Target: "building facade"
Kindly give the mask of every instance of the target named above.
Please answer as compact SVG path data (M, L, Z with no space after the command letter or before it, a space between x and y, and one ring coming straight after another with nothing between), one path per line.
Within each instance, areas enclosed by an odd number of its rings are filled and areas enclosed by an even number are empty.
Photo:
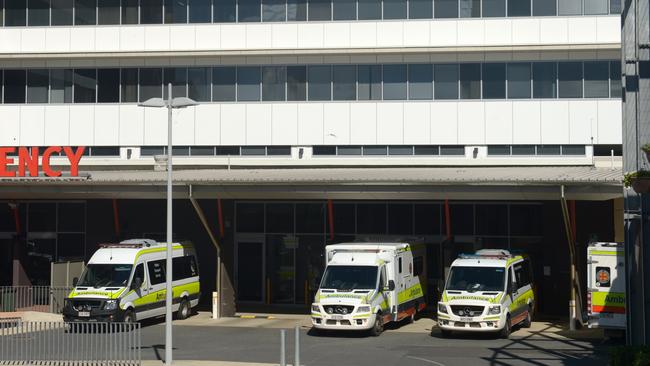
M449 264L458 253L489 247L521 249L532 253L542 294L563 293L562 305L542 298L542 311L563 315L568 298L568 251L560 202L571 201L572 243L582 249L590 239L622 240L621 174L622 113L621 64L621 3L613 0L105 0L4 0L0 18L0 147L85 146L79 177L0 178L0 199L8 204L0 209L0 233L15 268L5 282L48 283L47 271L21 275L15 266L47 267L47 262L89 258L98 242L141 236L164 238L164 180L160 156L166 153L167 133L165 110L139 107L137 103L168 96L193 98L200 105L173 112L173 131L177 238L194 240L200 250L205 293L215 288L215 277L220 276L221 304L228 312L265 306L308 306L322 271L324 244L352 240L391 240L415 237L428 243L432 300ZM222 251L223 271L217 274L215 250L205 229L212 231ZM9 152L10 170L18 169L17 153ZM53 156L52 165L66 167L64 156ZM199 215L207 217L208 227L202 227ZM187 198L198 199L199 211Z

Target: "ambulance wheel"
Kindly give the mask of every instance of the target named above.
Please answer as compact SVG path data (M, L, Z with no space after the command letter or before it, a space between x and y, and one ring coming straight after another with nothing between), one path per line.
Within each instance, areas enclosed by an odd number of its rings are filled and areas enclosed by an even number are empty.
M440 330L442 338L450 338L452 334L453 333L449 330L443 329Z
M178 320L182 320L186 319L190 316L191 312L191 307L189 301L185 298L183 298L180 303L179 308L177 312L177 318Z
M383 317L381 313L377 313L375 322L373 326L370 330L370 335L374 337L378 336L382 333L384 329L383 322Z
M500 331L500 337L505 339L509 338L509 337L511 333L512 327L510 315L508 315L506 321L504 328Z
M124 314L123 321L125 323L135 323L136 321L135 313L134 313L132 309L127 309Z
M532 324L532 309L530 306L527 312L527 315L524 321L521 322L523 328L530 328Z

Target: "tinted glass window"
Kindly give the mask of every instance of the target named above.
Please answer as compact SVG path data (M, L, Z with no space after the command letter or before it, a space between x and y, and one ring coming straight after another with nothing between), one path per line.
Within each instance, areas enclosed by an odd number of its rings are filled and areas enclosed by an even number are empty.
M547 62L545 63L533 63L533 98L557 98L557 65L553 62Z
M287 101L302 101L306 100L306 66L287 66Z
M49 0L28 0L28 26L46 26L50 24L50 7Z
M138 14L138 0L122 0L122 18L121 20L122 24L138 24L139 15Z
M333 100L356 100L356 66L352 65L335 65L332 70L333 84Z
M211 23L211 0L189 0L189 23Z
M263 80L262 78L262 95L264 101L285 101L285 95L286 69L284 66L265 66L262 69Z
M120 0L99 0L98 3L97 15L98 17L98 24L103 25L111 25L120 24Z
M608 14L608 0L585 0L584 5L584 14L589 15L601 15Z
M556 0L533 0L533 16L552 16L556 15L557 11L556 6Z
M620 14L621 12L621 4L622 6L621 0L610 0L610 13L613 14Z
M160 284L165 282L166 278L165 268L166 264L164 258L163 260L159 260L153 261L148 263L149 278L151 285L155 285Z
M434 87L435 99L458 99L458 64L436 64L434 67Z
M386 234L386 204L364 204L357 204L357 232L360 234Z
M241 22L260 22L260 17L261 5L260 0L239 0L238 5L238 20Z
M537 154L540 155L560 155L560 150L561 150L559 145L541 145L537 146Z
M51 25L73 25L73 0L51 0Z
M74 103L95 103L96 99L96 69L75 69L73 74L74 92Z
M138 102L138 69L132 68L134 69L121 69L121 102Z
M460 0L460 14L459 14L461 18L480 17L481 11L480 0Z
M213 101L234 101L236 94L236 67L217 67L213 69L213 93L212 97Z
M75 12L74 10L75 18L75 25L96 25L96 4L95 0L75 0Z
M215 23L220 22L235 22L236 18L236 0L215 0L213 6L213 20Z
M506 0L482 0L482 17L504 17L506 13Z
M381 99L381 65L358 65L358 100L377 100Z
M196 101L211 101L211 94L211 68L188 68L188 97Z
M132 278L132 281L138 278L144 283L145 281L144 265L142 263L137 265Z
M436 0L434 3L434 18L458 18L458 6L459 8L458 0Z
M165 23L187 23L187 4L188 0L164 0L164 19ZM209 17L209 10L208 15Z
M358 0L358 20L370 20L381 19L381 14L382 10L381 7L381 2L378 0Z
M383 100L403 100L407 99L407 69L406 65L383 65Z
M481 64L475 63L477 64L460 64L459 68L460 70L460 95L461 99L480 99L481 95Z
M26 26L26 0L11 0L6 2L5 7L5 26Z
M409 6L409 19L431 19L433 14L433 4L431 0L408 0Z
M47 69L29 69L27 72L27 103L48 103L48 95L49 73Z
M309 0L308 3L309 7L308 8L308 20L331 20L331 4L330 0Z
M239 101L260 101L260 82L261 80L260 67L253 66L255 67L237 67L237 96Z
M141 102L143 102L151 98L162 98L162 69L158 68L144 68L139 70L139 98Z
M306 20L307 10L307 0L287 0L287 20L292 21L302 21Z
M558 2L558 15L582 15L582 0L562 0Z
M52 69L50 72L50 103L72 103L72 69Z
M507 2L508 16L512 17L523 16L531 16L531 7L530 0L520 0L512 1L512 0Z
M582 62L561 62L558 66L558 76L559 98L579 98L583 96L582 75Z
M262 0L262 20L266 22L281 21L286 21L286 0Z
M194 256L185 256L181 257L176 257L172 259L173 263L172 264L172 277L174 281L195 277L199 275L197 266L196 261Z
M171 82L172 86L172 97L186 97L187 69L185 68L164 68L163 87L163 98L166 99L168 98L168 86Z
M483 69L482 73L483 77L483 90L482 94L484 99L502 99L506 97L506 87L505 83L506 79L506 72L505 64L501 63L490 63L486 64L483 64Z
M99 69L97 72L97 101L100 103L115 103L119 102L120 82L120 69Z
M308 99L317 101L322 100L331 100L331 70L330 66L308 66Z
M409 90L409 99L416 100L429 100L433 98L433 67L429 64L413 64L408 66Z
M413 204L388 204L388 234L401 235L409 235L413 234Z
M140 16L141 24L162 24L163 11L162 13L163 5L162 0L140 0Z
M407 15L407 0L383 0L383 19L406 19Z
M610 82L611 98L621 98L622 94L621 66L621 61L611 61L610 64Z
M512 148L512 155L535 155L535 146L533 145L513 145Z
M333 20L352 20L356 19L356 1L352 0L333 0Z
M609 98L609 62L605 61L600 62L584 62L584 96L588 98Z
M508 98L531 98L531 63L511 63L507 65L508 88Z

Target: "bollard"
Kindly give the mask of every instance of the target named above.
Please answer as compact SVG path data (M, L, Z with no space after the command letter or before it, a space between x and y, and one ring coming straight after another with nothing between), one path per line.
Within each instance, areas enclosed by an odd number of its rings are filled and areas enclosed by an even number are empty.
M285 348L286 340L286 330L282 328L281 333L281 340L280 359L280 366L286 366L286 346Z
M294 366L300 366L300 330L299 326L295 326L295 347L294 362Z

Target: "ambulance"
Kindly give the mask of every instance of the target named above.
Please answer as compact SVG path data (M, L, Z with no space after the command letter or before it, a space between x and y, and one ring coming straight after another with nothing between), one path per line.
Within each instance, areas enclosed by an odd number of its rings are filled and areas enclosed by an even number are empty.
M624 243L591 243L587 249L587 294L588 328L601 328L615 330L626 330L626 302Z
M114 244L104 244L94 253L80 277L74 279L74 288L65 300L63 314L64 322L89 321L114 322L133 322L165 314L166 284L166 244L147 239L133 239ZM176 314L178 319L184 319L191 315L192 309L198 305L200 290L199 274L195 250L191 244L183 243L173 243L172 275L173 281L173 304L172 309Z
M498 332L502 337L507 338L516 324L526 328L530 327L535 303L531 265L528 257L511 254L508 250L492 249L485 249L469 255L463 253L452 263L437 312L438 325L444 337L450 336L452 332Z
M402 243L343 243L326 246L326 268L311 308L312 325L317 330L346 330L367 331L374 336L380 335L386 323L404 320L413 321L417 313L426 307L424 290L426 286L425 257L425 246Z

